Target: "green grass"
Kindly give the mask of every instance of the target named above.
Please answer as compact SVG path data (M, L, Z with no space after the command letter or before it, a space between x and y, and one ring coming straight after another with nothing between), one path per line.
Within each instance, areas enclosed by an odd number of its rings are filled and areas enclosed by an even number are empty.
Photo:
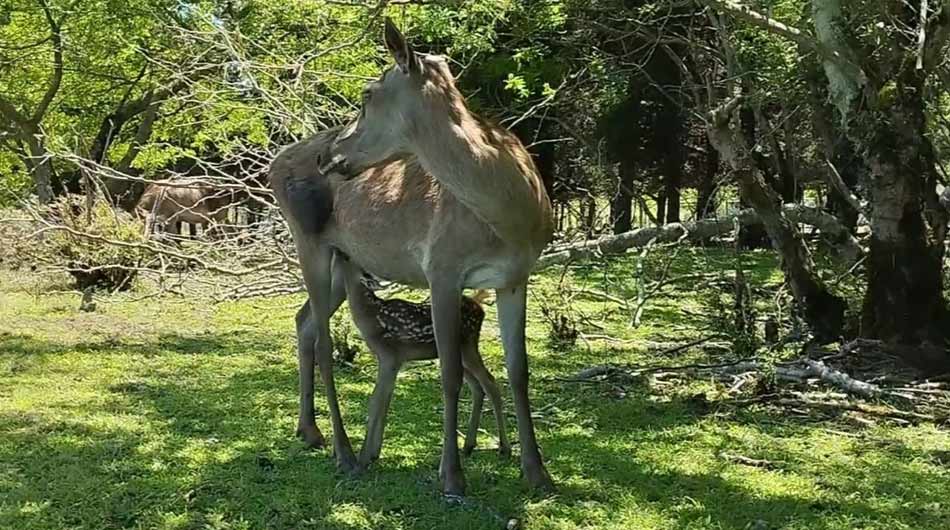
M574 297L571 308L586 333L616 336L629 342L582 341L569 349L552 348L540 306L562 307L559 269L536 279L532 288L529 333L534 407L538 412L538 436L559 492L539 498L522 486L516 459L502 460L494 452L493 425L486 410L480 451L464 461L470 502L450 506L436 493L441 418L437 368L431 363L414 364L400 375L382 459L359 479L338 476L328 451L307 452L292 436L296 417L296 372L292 318L299 296L220 304L165 298L133 302L100 298L97 313L80 313L78 294L52 292L33 276L0 272L0 528L454 528L502 528L504 519L517 518L529 529L617 528L764 528L800 529L903 528L945 528L950 514L950 434L933 426L859 428L843 419L811 423L759 410L707 410L690 397L697 392L715 392L709 383L661 392L636 382L623 392L604 386L561 382L556 378L598 363L677 364L705 358L699 349L662 357L650 347L694 338L704 333L697 285L677 286L647 305L642 327L631 329L627 312L591 297ZM351 438L359 442L376 366L364 351L353 366L338 368L338 382ZM634 293L635 258L614 261L605 269L581 265L566 271L565 282L617 295ZM711 251L682 253L673 274L721 270L733 257ZM504 383L504 369L492 311L483 334L483 350L490 368ZM774 286L780 279L766 253L744 257L754 283ZM776 471L735 464L718 456L725 452L782 463ZM325 402L318 397L318 423L329 434Z

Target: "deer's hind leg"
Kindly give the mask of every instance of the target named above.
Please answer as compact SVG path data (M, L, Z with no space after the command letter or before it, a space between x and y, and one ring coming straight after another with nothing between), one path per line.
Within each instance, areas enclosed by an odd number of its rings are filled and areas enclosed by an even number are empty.
M487 393L491 402L498 432L499 445L498 450L502 456L510 456L511 448L507 435L502 396L496 381L485 365L478 349L478 344L475 342L470 344L463 344L463 362L465 366L466 376L473 393L473 408L468 431L465 442L464 449L465 454L470 454L477 444L477 432L485 393Z
M296 321L298 357L299 391L299 411L296 435L301 438L308 447L315 448L323 448L326 442L325 438L315 423L314 400L314 375L316 330L312 322L309 299L301 306L296 315Z
M310 298L309 302L312 322L312 328L315 334L314 346L312 350L301 350L301 352L314 351L324 385L333 429L333 443L338 469L348 472L357 472L359 468L350 442L345 430L336 389L333 371L332 346L329 324L330 317L334 311L332 262L334 250L326 245L304 239L297 242L303 276ZM301 369L302 415L305 405L309 404L310 408L309 412L312 417L312 404L313 360L301 356L299 364ZM306 385L311 390L309 403L303 401L303 392L307 390Z
M325 446L325 438L315 423L314 402L314 368L316 364L315 345L317 338L317 330L311 312L311 303L309 299L302 304L295 317L298 347L299 393L300 400L298 422L296 433L310 448L321 448ZM346 296L344 281L338 268L334 266L330 295L330 314L334 313L342 303Z

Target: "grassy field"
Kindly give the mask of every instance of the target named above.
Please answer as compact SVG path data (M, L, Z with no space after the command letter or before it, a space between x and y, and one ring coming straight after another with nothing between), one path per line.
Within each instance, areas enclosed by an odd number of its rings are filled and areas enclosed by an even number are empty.
M542 307L564 309L565 289L558 287L562 272L571 286L626 296L636 291L634 257L603 268L580 267L550 272L534 281L529 316L533 398L540 442L559 492L546 498L532 495L520 481L517 461L496 456L493 424L487 409L480 450L463 462L469 486L466 504L450 505L436 493L441 418L437 368L431 363L416 364L401 373L381 461L357 479L337 475L328 451L307 451L293 437L296 415L296 365L291 321L299 296L218 304L169 297L135 302L103 297L94 313L79 313L77 293L57 293L39 277L17 272L0 272L0 528L212 528L454 528L501 528L514 517L526 528L811 529L939 529L950 522L950 433L934 426L859 425L843 417L815 422L754 408L705 407L697 392L715 398L717 387L704 381L666 391L633 381L624 388L565 382L557 378L603 362L673 365L709 359L710 350L692 349L665 356L661 350L704 335L699 281L677 286L646 305L641 327L631 328L629 312L594 295L578 295L571 314L591 337L565 349L552 345ZM373 358L362 351L354 365L337 369L350 436L358 444L375 369ZM491 309L481 348L491 369L504 383L504 369ZM701 252L681 256L674 273L722 268L728 257ZM750 278L762 286L780 279L766 255L749 255ZM736 454L777 463L773 470L739 464L721 455ZM317 399L320 427L329 435L325 401Z

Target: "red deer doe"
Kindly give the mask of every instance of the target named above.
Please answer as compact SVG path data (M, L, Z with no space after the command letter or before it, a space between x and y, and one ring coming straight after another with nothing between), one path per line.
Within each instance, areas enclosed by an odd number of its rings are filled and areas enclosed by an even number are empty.
M181 235L183 222L192 224L191 233L194 236L194 225L201 225L206 233L213 224L219 226L223 231L228 222L228 208L238 200L234 191L221 190L206 184L191 184L183 180L156 181L148 185L135 208L136 214L146 220L146 233L150 235L155 224L174 235Z
M416 55L397 28L387 18L384 41L397 64L365 88L360 115L344 129L323 131L284 149L271 164L269 182L292 234L309 298L297 314L299 397L298 432L311 447L326 443L314 419L314 368L319 367L328 405L338 469L355 472L360 466L345 430L333 370L330 318L346 296L332 271L334 248L345 252L356 265L380 278L431 290L432 317L442 381L443 419L440 477L444 494L462 495L466 489L458 442L458 399L464 375L459 339L461 328L460 300L464 288L495 289L501 338L518 426L521 467L525 478L533 488L550 489L554 485L544 465L535 434L528 389L529 374L525 333L528 279L540 254L554 234L551 204L530 154L514 134L471 113L443 56Z

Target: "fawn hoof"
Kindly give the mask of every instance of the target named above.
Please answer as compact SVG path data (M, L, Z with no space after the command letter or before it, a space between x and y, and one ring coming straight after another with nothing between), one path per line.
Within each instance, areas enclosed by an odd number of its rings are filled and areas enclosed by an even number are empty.
M296 431L296 436L302 440L308 448L315 449L320 449L326 446L326 440L318 428L314 425L299 425Z
M541 465L536 466L526 467L522 467L522 473L531 488L536 491L543 493L554 493L556 489L553 481L546 469Z

